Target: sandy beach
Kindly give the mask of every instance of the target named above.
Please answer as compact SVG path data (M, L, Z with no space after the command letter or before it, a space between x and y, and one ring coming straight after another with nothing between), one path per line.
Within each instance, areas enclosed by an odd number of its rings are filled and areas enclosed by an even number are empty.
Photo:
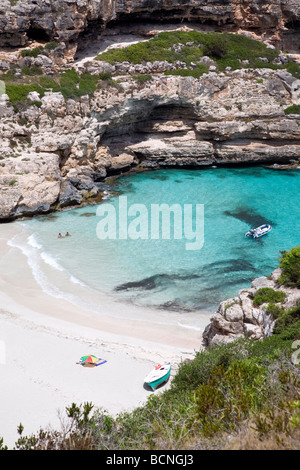
M66 420L65 408L73 403L92 402L96 408L102 408L114 415L122 411L130 410L144 403L153 392L144 387L144 378L158 362L171 361L173 375L181 361L194 356L195 352L201 348L201 332L208 321L208 317L199 317L199 329L188 329L176 324L164 325L151 320L137 307L132 317L126 316L126 309L134 310L131 305L111 304L103 305L103 314L98 315L75 305L65 299L56 298L44 292L34 278L26 257L20 250L10 247L7 243L19 229L16 223L0 225L0 372L1 376L0 399L0 436L11 450L18 437L17 428L21 422L24 427L24 435L36 433L40 427L60 429L61 423ZM92 368L85 368L78 364L79 358L87 354L92 354L107 360L105 364ZM160 393L170 386L170 382L153 393ZM120 316L114 315L118 308Z

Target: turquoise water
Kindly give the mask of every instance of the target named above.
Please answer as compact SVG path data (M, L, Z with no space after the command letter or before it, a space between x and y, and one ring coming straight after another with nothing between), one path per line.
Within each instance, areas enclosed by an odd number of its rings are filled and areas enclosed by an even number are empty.
M88 303L89 293L100 293L120 300L167 311L190 312L213 312L221 301L237 294L239 289L250 286L251 280L256 277L270 274L278 265L280 250L288 250L300 243L299 229L300 201L299 194L300 170L287 171L267 169L262 167L244 168L214 168L199 170L174 169L150 171L122 177L117 182L117 189L127 196L128 207L137 203L142 204L151 214L151 204L178 204L183 208L185 204L204 204L204 244L200 250L186 250L187 239L174 239L172 226L170 239L126 239L98 239L96 231L100 218L97 214L97 205L72 210L68 210L46 217L39 217L22 222L23 238L15 241L16 246L20 246L30 259L31 266L40 283L54 294L79 296ZM247 230L266 222L274 227L269 234L257 240L243 237ZM118 208L119 196L112 196L106 202ZM58 239L56 234L70 231L71 237ZM196 221L194 212L194 229Z

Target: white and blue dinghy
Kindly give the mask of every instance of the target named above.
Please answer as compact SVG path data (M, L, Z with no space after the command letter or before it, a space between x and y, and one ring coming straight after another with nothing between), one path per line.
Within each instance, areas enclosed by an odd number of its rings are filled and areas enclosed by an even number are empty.
M250 229L245 235L245 237L252 237L255 239L259 238L264 235L265 235L271 231L272 229L271 225L267 224L264 224L254 229Z
M158 386L162 384L168 380L171 372L171 365L170 363L166 363L164 364L158 364L147 376L144 380L144 383L148 385L154 391Z

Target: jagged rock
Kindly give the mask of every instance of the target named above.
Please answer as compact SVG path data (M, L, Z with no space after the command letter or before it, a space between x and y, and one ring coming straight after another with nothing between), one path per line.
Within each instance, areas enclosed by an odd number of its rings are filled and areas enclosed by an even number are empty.
M7 219L12 218L20 214L24 215L26 214L30 215L39 213L49 211L52 205L55 204L59 196L60 190L61 176L59 168L59 160L57 155L51 153L40 155L32 154L22 155L22 157L11 157L5 159L5 164L0 165L0 193L1 219Z
M59 203L60 207L70 206L73 205L80 204L82 201L82 196L79 190L77 190L69 180L66 179L62 181L60 189L59 199Z
M255 289L258 289L266 287L270 288L274 288L275 284L273 280L268 278L264 276L252 280L251 287Z
M290 91L295 80L289 73L278 77L277 71L262 69L263 83L258 83L256 70L239 70L222 74L208 73L197 79L191 77L157 76L142 85L129 76L123 78L120 89L113 86L99 87L92 97L85 95L77 99L65 99L62 93L48 91L42 98L35 92L29 93L28 100L31 104L16 113L6 93L0 96L0 157L5 159L14 152L12 146L20 152L34 154L38 160L41 152L58 154L60 177L67 178L71 170L72 184L81 191L95 191L95 183L110 174L127 169L137 164L142 167L173 166L200 166L224 163L289 161L293 159L297 162L300 154L299 119L285 116L282 110L291 105L292 95L285 85L289 82ZM0 216L4 217L5 211L0 205ZM14 214L22 215L20 210L14 210ZM14 192L15 188L9 186L8 190ZM35 105L36 101L42 102L39 107ZM64 205L68 199L63 197ZM275 80L276 86L271 85Z
M261 328L258 326L254 325L250 323L244 323L244 335L248 338L255 339L257 340L262 338L263 337L263 333Z
M205 328L203 334L203 345L206 346L227 343L243 337L259 340L271 335L276 324L276 320L266 310L267 304L263 304L256 308L253 304L253 299L257 291L263 287L270 287L285 292L286 298L282 304L285 309L293 307L299 302L300 296L300 289L292 289L285 287L276 285L275 281L280 275L281 271L279 267L272 274L270 280L266 277L262 277L252 280L251 288L240 290L238 296L221 302L215 314L211 317L210 322Z
M275 0L257 5L257 0L242 0L238 2L234 0L194 0L189 2L177 0L146 0L119 2L107 0L58 0L54 1L36 0L19 0L15 3L8 0L1 0L0 11L0 45L13 47L26 44L31 37L69 42L78 40L81 33L85 32L86 37L90 36L95 37L103 32L107 23L117 20L120 16L124 17L137 15L142 20L185 20L201 22L209 21L219 26L228 22L239 28L246 30L268 31L270 35L279 41L284 39L297 42L297 38L291 37L286 31L285 25L291 26L295 23L295 29L291 31L295 35L297 22L300 16L300 8L298 0L287 0L283 2Z

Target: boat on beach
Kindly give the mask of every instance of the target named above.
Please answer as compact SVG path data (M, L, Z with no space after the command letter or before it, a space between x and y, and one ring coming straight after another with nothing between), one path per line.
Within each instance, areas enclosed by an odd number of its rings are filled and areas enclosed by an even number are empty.
M167 381L170 375L171 371L171 365L170 363L166 363L164 364L159 364L148 374L144 380L144 383L151 387L153 391L160 385Z
M250 229L245 235L245 237L252 237L255 239L256 239L270 232L272 229L271 225L267 224L264 224L254 229Z

